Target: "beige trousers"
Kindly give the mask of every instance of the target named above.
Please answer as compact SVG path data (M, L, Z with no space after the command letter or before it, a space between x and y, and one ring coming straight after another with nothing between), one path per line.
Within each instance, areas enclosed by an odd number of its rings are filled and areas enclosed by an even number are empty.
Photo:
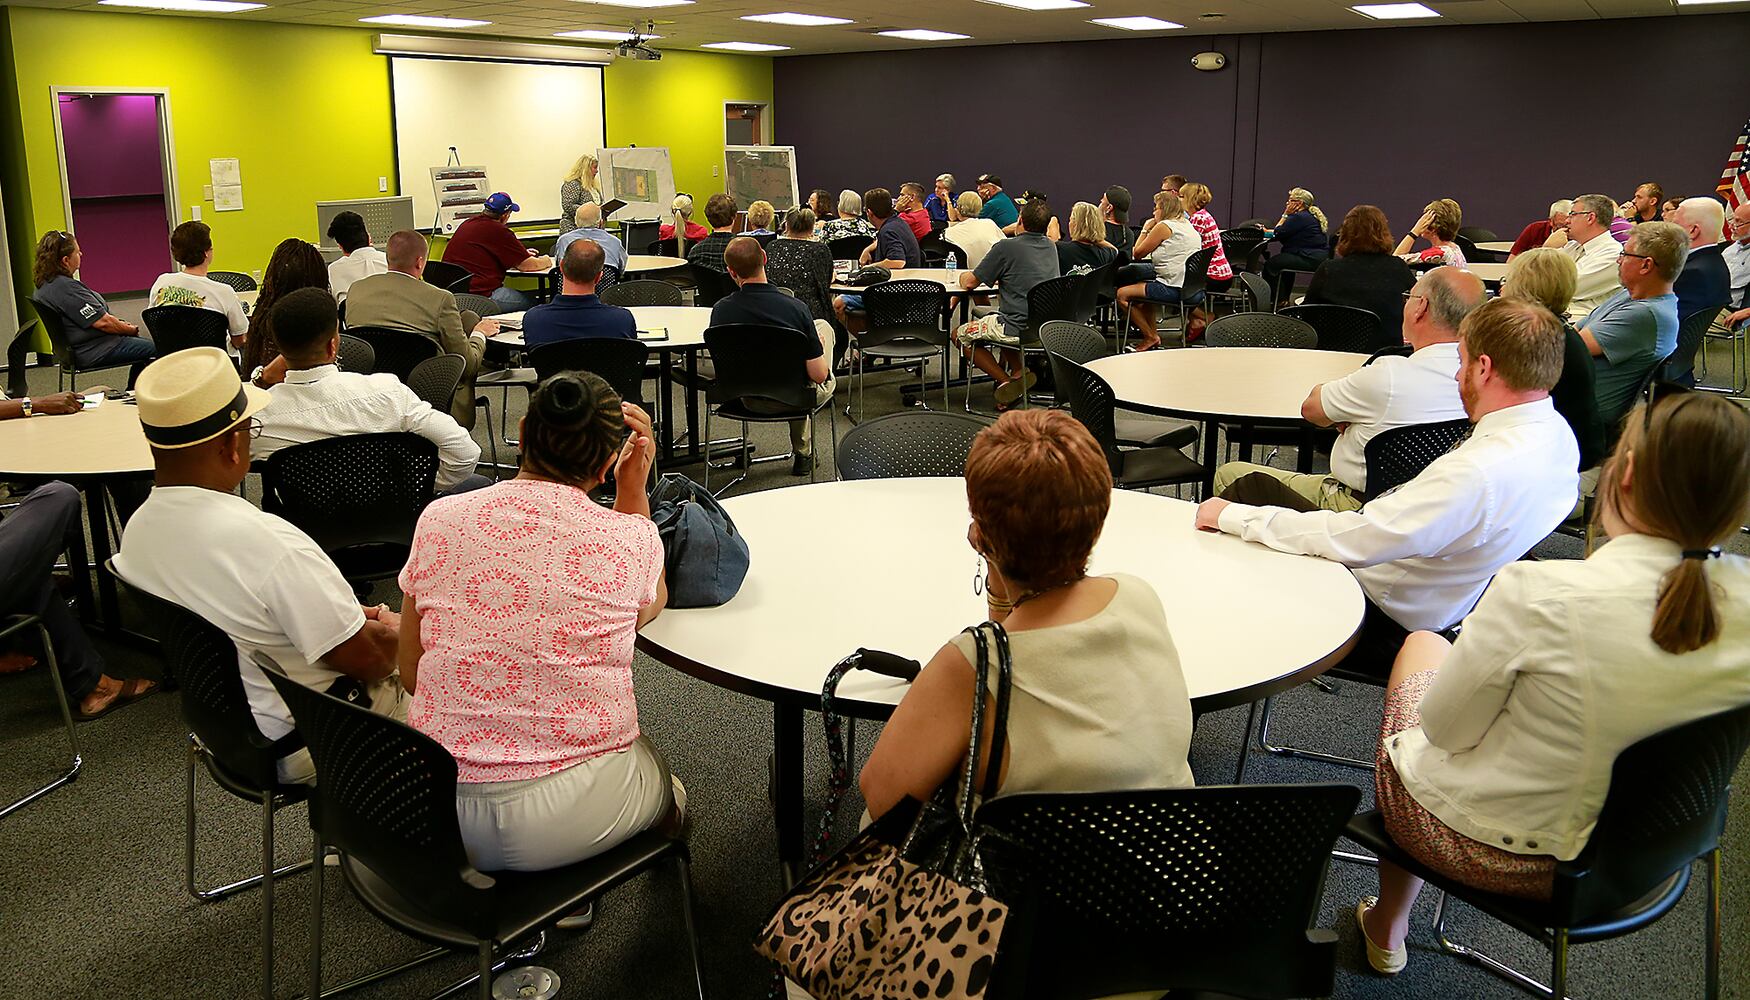
M1247 462L1228 462L1218 467L1214 475L1213 492L1219 497L1236 481L1247 474L1260 473L1278 480L1289 489L1321 509L1341 512L1359 510L1364 502L1347 485L1326 474L1303 474Z

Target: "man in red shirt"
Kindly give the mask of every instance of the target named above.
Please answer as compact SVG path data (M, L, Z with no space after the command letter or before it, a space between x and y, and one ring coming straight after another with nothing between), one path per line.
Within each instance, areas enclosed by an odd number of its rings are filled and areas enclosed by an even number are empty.
M1532 222L1524 229L1511 248L1509 258L1531 249L1544 246L1553 231L1567 227L1572 203L1570 199L1561 199L1551 204L1548 219Z
M469 218L459 226L444 249L443 260L462 267L472 275L469 291L476 294L488 295L506 311L525 311L535 305L527 294L504 285L505 271L545 272L552 268L552 260L524 246L507 224L511 214L521 209L506 192L497 192L487 198L480 214Z
M932 229L931 220L928 211L925 207L926 193L922 185L914 182L908 182L901 185L899 195L895 203L899 216L911 229L916 237L921 239L929 235Z

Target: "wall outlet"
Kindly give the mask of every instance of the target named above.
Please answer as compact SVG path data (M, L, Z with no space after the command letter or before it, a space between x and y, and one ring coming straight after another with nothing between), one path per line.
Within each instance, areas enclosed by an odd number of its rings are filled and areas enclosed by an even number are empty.
M200 221L202 216L202 206L198 204L191 206L191 221Z
M387 192L388 188L386 176L379 176L379 192Z
M214 193L213 190L213 185L207 184L202 187L202 197L204 201L212 201Z
M711 176L715 178L718 176L718 167L714 164L711 168Z

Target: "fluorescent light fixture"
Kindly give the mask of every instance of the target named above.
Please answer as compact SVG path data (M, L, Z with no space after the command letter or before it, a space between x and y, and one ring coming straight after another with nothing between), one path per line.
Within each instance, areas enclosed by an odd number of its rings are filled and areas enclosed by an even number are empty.
M359 19L361 23L388 24L415 27L460 29L488 25L490 21L442 17L424 15L395 14L369 17Z
M634 33L629 31L619 31L592 29L559 32L555 33L555 37L615 42L629 41L634 37ZM654 40L664 37L659 35L642 35L643 40Z
M695 0L574 0L579 2L638 8L652 8L694 4Z
M1147 16L1127 16L1091 19L1091 23L1132 31L1146 31L1176 29L1184 28L1183 24Z
M1746 2L1746 0L1675 0L1679 6L1692 5L1716 5L1721 4Z
M1421 3L1406 3L1368 4L1351 6L1351 10L1371 18L1385 20L1435 18L1442 17L1439 13Z
M741 20L797 26L826 26L852 23L851 19L793 12L741 16Z
M99 4L122 7L209 13L227 13L247 11L264 8L266 4L254 2L240 2L240 0L99 0Z
M906 29L902 30L889 30L877 32L882 36L922 41L941 41L965 39L972 36L962 34L926 29Z
M763 52L785 50L789 49L789 46L761 43L731 41L733 42L721 42L705 43L700 47L725 50L749 52Z
M981 2L1032 11L1038 11L1087 7L1092 5L1081 0L981 0Z

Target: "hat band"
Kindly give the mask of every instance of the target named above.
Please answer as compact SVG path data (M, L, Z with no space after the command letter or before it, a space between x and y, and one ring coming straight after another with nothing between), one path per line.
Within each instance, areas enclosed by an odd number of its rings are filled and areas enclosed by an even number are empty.
M179 447L199 442L212 437L237 424L246 412L248 399L244 388L240 385L236 395L230 403L215 413L192 423L171 427L162 427L141 423L148 443L162 447Z

